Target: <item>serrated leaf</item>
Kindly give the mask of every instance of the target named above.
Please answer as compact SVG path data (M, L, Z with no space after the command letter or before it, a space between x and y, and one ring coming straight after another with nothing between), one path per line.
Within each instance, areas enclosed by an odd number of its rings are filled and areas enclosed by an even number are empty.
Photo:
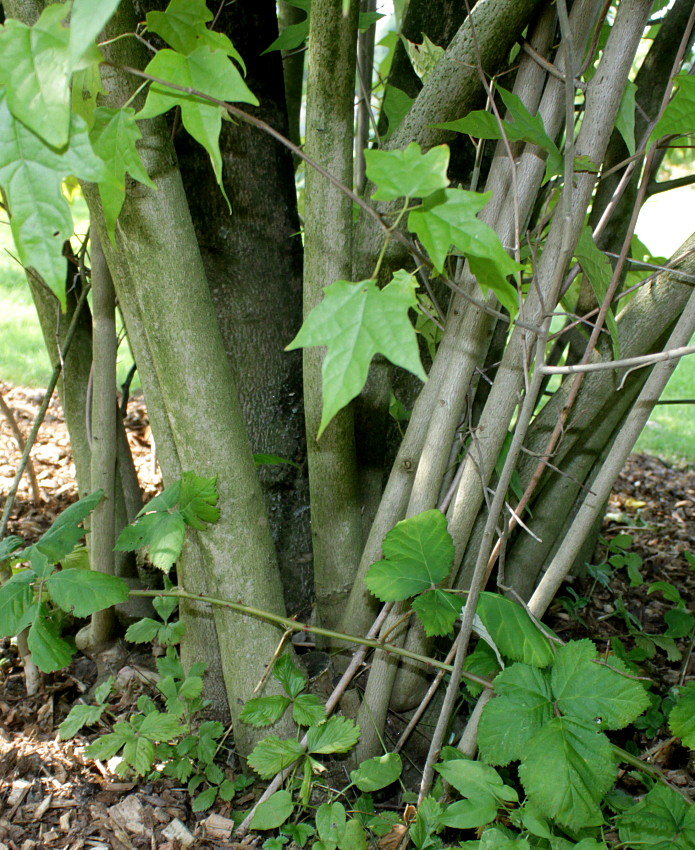
M102 203L107 230L112 241L115 239L115 225L125 198L125 173L152 189L156 188L143 165L135 144L143 137L135 121L135 110L131 108L111 108L99 106L94 111L90 137L94 151L106 164L106 175L99 183L99 191Z
M281 829L281 833L288 836L300 847L304 847L308 839L315 834L315 829L311 824L305 823L298 823L294 824L287 824Z
M79 617L87 617L95 612L126 601L129 595L129 587L121 578L96 571L87 571L75 569L66 569L52 574L46 579L46 585L54 602L65 611Z
M350 779L362 792L369 793L384 788L400 777L402 770L402 762L400 756L396 753L386 753L386 754L368 759L362 762L357 769L350 773Z
M318 438L338 411L358 395L366 382L370 361L379 352L394 364L411 372L425 382L426 376L421 363L415 331L408 317L408 311L416 306L415 290L418 286L415 277L400 269L385 288L379 289L373 279L357 283L337 281L324 289L325 298L308 315L295 339L288 345L286 350L314 346L328 346L322 367L323 389L323 408Z
M304 689L307 683L307 679L296 666L289 654L283 654L275 663L273 667L273 675L292 699L296 698Z
M292 713L294 722L301 726L310 726L318 724L325 719L326 715L325 706L316 694L301 694L293 701Z
M101 717L104 709L102 705L83 705L79 704L73 706L65 719L59 726L58 731L62 740L66 740L71 738L82 728L97 723Z
M412 607L419 619L427 636L439 636L448 634L452 632L454 624L461 613L462 603L461 596L438 589L434 589L425 592L413 600Z
M181 477L181 483L179 497L179 509L186 523L197 530L205 530L206 524L218 522L220 510L216 507L218 499L216 487L217 476L209 478L199 476L192 472L184 472Z
M419 145L412 141L404 150L390 150L368 149L364 151L367 178L378 186L372 197L376 200L394 200L401 197L424 198L438 190L448 188L449 182L447 174L450 153L447 145L440 145L432 148L423 154Z
M267 830L277 828L283 824L292 813L294 806L291 795L288 791L282 790L273 794L265 801L258 805L250 824L251 829Z
M695 682L691 682L680 689L678 700L669 715L669 726L674 735L681 738L683 745L695 750Z
M673 79L678 88L664 111L662 116L655 126L650 136L650 142L666 135L680 135L690 133L695 130L695 121L693 117L695 108L695 78L688 75L680 75Z
M27 625L26 620L27 612L32 603L33 597L32 584L36 576L30 571L22 571L14 575L0 587L0 637L9 637L17 635Z
M291 702L289 698L279 695L256 697L247 701L243 707L240 716L241 720L251 725L258 727L268 726L277 722Z
M402 600L428 589L442 581L449 573L453 561L454 551L453 543L447 529L446 517L439 510L429 510L400 522L386 535L383 545L384 560L372 565L365 578L365 582L370 591L382 601L393 601Z
M118 733L114 732L99 737L85 748L85 756L92 759L107 761L117 753L125 743L124 737Z
M96 703L104 705L112 689L114 681L114 676L110 676L94 689L94 699Z
M504 784L503 780L494 768L481 762L465 758L458 758L438 764L434 767L445 780L457 790L463 797L472 798L484 798L488 797L507 802L518 802L517 792L511 787Z
M154 640L161 626L161 623L150 618L144 618L128 626L125 636L126 640L133 643L146 643Z
M554 717L528 742L525 755L519 770L519 775L530 800L548 816L574 830L599 825L604 821L599 802L615 780L616 772L611 744L604 734L596 731L594 726L566 717Z
M344 806L339 802L324 803L316 810L316 824L317 832L321 840L326 847L336 847L339 841L346 824L346 812Z
M168 49L160 50L145 68L146 73L187 89L195 90L221 101L242 102L258 106L258 100L248 88L239 71L224 53L210 50L208 46L200 46L187 56ZM218 184L222 188L222 161L219 143L222 115L220 106L199 97L169 88L162 84L152 83L144 106L136 118L141 119L154 117L163 113L175 106L180 106L182 123L188 132L203 146L210 156Z
M592 288L598 304L602 304L612 279L613 270L608 258L596 245L594 241L591 228L586 224L582 229L575 251L575 255L584 273ZM613 308L611 306L606 315L606 325L610 334L614 359L620 359L620 350L618 329Z
M480 596L476 611L501 653L508 658L539 667L547 667L553 660L553 653L548 640L542 633L524 609L517 603L498 594L483 591Z
M153 712L145 717L139 729L140 735L153 741L160 741L167 742L181 735L185 732L185 728L178 719L178 718L170 714L158 712Z
M661 784L656 784L640 802L618 818L619 834L621 842L650 850L691 850L695 843L695 806L686 802L681 795L672 789Z
M0 540L0 563L7 559L23 545L23 540L15 535L10 535Z
M571 641L557 651L551 675L551 687L558 707L562 713L592 724L599 717L603 729L622 729L650 706L649 696L641 684L593 661L599 655L591 640ZM623 665L618 659L612 658L610 664L617 669Z
M494 820L497 816L498 806L493 797L487 795L470 799L460 800L446 807L439 818L439 823L444 826L460 829L470 829L482 826Z
M478 740L482 759L491 764L506 765L511 761L524 758L530 740L554 715L549 676L537 668L519 663L506 668L494 680L495 691L498 695L485 706L480 719Z
M304 749L297 740L282 740L275 736L270 736L257 743L248 759L249 764L263 779L270 779L277 773L290 765L305 753Z
M483 289L492 289L499 301L514 315L518 308L516 289L505 278L523 268L508 255L494 230L475 216L489 201L490 193L481 194L460 189L443 189L427 197L421 206L410 212L407 225L418 237L426 249L437 271L443 273L446 258L452 245L464 254L468 260L472 271Z
M482 677L494 678L501 669L495 652L485 641L480 640L473 651L468 654L464 663L464 670ZM468 691L472 696L476 696L480 694L483 686L471 681L464 680L465 684Z
M307 751L314 754L325 754L347 752L356 744L360 733L359 727L350 719L345 717L333 716L321 725L309 728L307 732Z
M200 46L206 46L212 50L220 51L237 60L245 73L245 67L242 59L226 35L208 28L206 24L213 20L214 16L207 6L205 0L172 0L164 12L156 11L148 12L146 18L148 29L158 34L176 51L185 55L192 53Z
M213 786L206 789L194 798L191 807L193 811L198 812L205 811L211 807L215 801L218 791L217 786Z
M178 599L174 596L160 596L152 599L152 604L156 612L163 622L167 622L172 613L175 611L178 606Z
M75 651L73 647L61 637L57 628L52 621L48 618L45 606L41 605L39 609L39 614L31 625L28 635L28 647L31 653L32 660L42 671L47 673L64 668L69 664Z
M124 746L122 755L125 764L130 766L136 776L143 776L148 773L154 764L155 758L155 747L151 740L143 737L137 737L127 742Z
M98 490L70 506L60 514L49 528L31 549L37 550L46 557L51 564L60 561L73 550L76 544L84 535L85 531L80 525L102 499L103 491Z
M394 133L414 103L414 99L398 88L392 85L387 85L382 107L382 111L385 115L388 121L388 130L385 136L382 137L383 141L387 141Z
M136 516L140 517L153 512L163 512L173 510L177 508L179 500L181 479L175 481L143 506Z
M169 571L180 555L185 537L185 522L180 512L176 511L172 513L164 512L149 513L136 519L134 524L123 529L117 540L115 549L119 551L130 551L146 548L152 564L165 572Z
M73 0L70 16L69 55L69 65L72 69L77 66L85 51L99 34L108 22L118 6L121 0Z
M415 73L420 79L424 83L438 62L444 52L444 48L437 45L430 40L425 33L422 33L423 42L419 44L412 42L403 36L401 37L413 69Z

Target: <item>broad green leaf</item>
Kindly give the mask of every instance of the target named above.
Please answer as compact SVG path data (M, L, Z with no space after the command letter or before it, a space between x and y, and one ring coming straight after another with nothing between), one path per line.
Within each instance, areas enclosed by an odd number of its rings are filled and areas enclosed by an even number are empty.
M133 643L146 643L154 640L162 624L150 618L144 618L128 626L125 636L126 640Z
M149 772L154 765L155 757L155 749L152 741L143 737L137 737L125 743L122 753L124 764L129 766L133 769L135 776L143 776ZM123 775L127 772L123 770Z
M664 635L675 639L679 639L689 635L695 626L695 617L683 608L674 608L664 613L664 619L668 627Z
M680 689L678 700L669 715L669 726L674 735L681 738L683 745L695 750L695 682L690 682Z
M478 850L531 850L531 846L527 840L511 837L509 832L497 827L486 829L478 843ZM553 850L559 850L559 846L553 845Z
M291 764L304 754L304 750L297 740L282 740L274 736L270 736L260 741L254 748L248 759L249 765L264 779L270 779L277 773Z
M118 7L120 0L73 0L70 17L69 52L69 64L72 69L77 66L85 51L100 33Z
M129 594L129 587L121 578L96 571L87 571L75 569L66 569L59 572L55 572L46 579L46 585L54 602L65 611L79 617L87 617L95 612L126 601Z
M103 491L99 490L81 499L63 511L32 548L45 555L51 564L58 562L73 550L78 541L84 536L85 532L80 525L83 521L99 503L103 496Z
M452 632L454 624L461 613L462 601L460 596L438 589L433 589L425 592L413 600L412 607L420 620L427 636L438 636L448 634Z
M312 726L317 724L324 720L326 716L325 706L317 695L308 693L297 696L293 703L292 710L293 719L299 726Z
M470 829L482 826L494 820L497 816L498 806L494 798L488 795L464 800L460 800L446 807L440 816L439 821L441 825L461 829Z
M427 197L421 206L409 213L408 228L415 232L429 254L433 264L438 272L443 273L446 258L452 245L467 257L472 271L483 289L491 288L501 303L514 315L518 308L516 289L505 278L523 268L508 255L494 230L477 218L477 214L486 204L490 197L489 193L482 194L459 189L443 189Z
M414 98L412 98L400 89L392 85L387 85L382 106L382 110L388 120L388 130L382 141L386 141L393 135L414 102Z
M651 134L650 142L666 135L682 135L695 131L695 78L688 75L681 75L676 77L674 81L678 88Z
M551 685L554 697L561 712L591 724L599 718L602 728L613 729L623 728L649 707L649 696L640 683L594 662L598 654L591 640L571 641L558 650L551 674ZM611 658L610 664L617 669L622 665L619 659Z
M275 829L282 825L292 813L294 806L291 794L284 789L273 794L265 801L259 804L251 821L250 828L253 829L266 830Z
M628 80L624 90L616 119L616 128L622 137L628 151L631 156L635 154L636 147L635 146L634 123L635 117L635 95L638 87L632 81Z
M396 753L386 753L386 754L363 761L358 768L350 773L350 779L362 792L369 793L384 788L400 777L402 770L402 762L400 756Z
M159 511L169 511L177 508L179 500L181 479L175 481L156 496L144 505L138 513L137 517L143 516L148 513Z
M389 150L369 149L364 151L367 178L378 186L372 197L376 200L394 200L401 197L411 197L423 198L438 190L447 188L449 184L447 173L450 152L447 145L442 145L432 148L423 154L419 145L412 141L404 150Z
M300 671L293 661L289 654L283 654L275 663L273 667L273 675L280 683L290 698L294 699L303 691L307 683L307 678Z
M476 611L501 653L508 658L539 667L546 667L553 661L553 653L548 640L537 627L523 608L517 603L498 594L483 591L480 596Z
M321 725L309 728L307 732L307 751L313 754L326 754L347 752L356 744L361 730L350 718L334 716Z
M420 79L424 83L438 62L444 52L445 49L435 44L429 39L425 33L422 33L423 40L421 44L415 43L410 41L403 36L401 37L412 66L415 73Z
M528 742L525 755L519 769L519 776L532 803L550 817L574 830L602 824L603 820L600 804L603 796L615 781L616 771L611 743L604 734L596 731L592 724L583 723L567 717L554 717Z
M278 695L259 697L248 700L243 707L240 716L241 720L251 725L258 727L268 726L277 722L291 702L289 698Z
M68 642L61 638L58 629L48 616L45 606L41 605L36 618L29 629L28 638L28 647L31 653L32 660L42 671L47 673L66 667L70 662L75 650Z
M316 810L316 826L318 835L326 847L333 847L337 846L346 824L346 814L344 806L339 802L324 803Z
M470 112L463 118L443 123L432 125L438 128L462 133L478 139L501 139L501 132L498 121L492 113L484 110L475 110Z
M384 289L379 289L373 279L355 283L339 280L324 289L325 297L308 315L295 339L287 346L287 350L313 346L328 346L322 367L323 385L323 408L318 438L338 411L358 395L366 382L370 361L379 352L396 365L408 370L425 382L426 376L421 363L416 335L407 313L417 305L415 290L417 286L415 277L400 269Z
M220 51L236 60L245 71L243 60L225 34L210 29L205 25L215 18L204 0L172 0L164 12L156 11L148 12L146 18L148 29L158 34L177 52L187 56L201 46L206 46L214 51Z
M185 728L176 717L170 714L158 712L153 712L145 717L139 729L140 735L153 741L169 741L181 735L185 732Z
M385 15L377 12L359 12L358 29L361 31L366 31L379 20L385 18Z
M298 469L300 468L298 464L293 461L274 454L254 453L253 455L253 459L256 466L266 465L287 464L291 465Z
M482 677L493 678L498 674L501 669L495 652L485 641L479 640L473 651L468 654L464 663L464 670ZM472 696L478 696L482 690L482 686L474 682L463 679L467 689Z
M384 559L372 565L365 578L365 582L370 591L382 601L395 601L405 599L427 590L442 581L449 573L453 561L454 551L453 543L447 529L446 517L439 510L429 510L400 522L386 535L383 545Z
M463 797L472 798L483 798L490 797L500 801L513 802L518 802L518 794L512 787L505 785L497 771L491 766L465 758L459 758L437 764L435 768L445 780L457 790Z
M218 499L216 487L217 477L206 478L191 472L184 472L181 477L181 481L179 497L179 508L186 524L198 530L204 530L207 523L215 523L219 518L219 510L216 506Z
M290 5L306 12L306 18L301 22L284 27L278 38L273 41L260 55L276 50L294 50L304 43L308 35L309 29L310 0L285 0Z
M510 761L524 758L531 738L554 716L549 676L538 668L519 663L507 668L496 677L494 683L498 696L489 702L483 710L479 726L479 742L481 757L490 764L507 765Z
M13 553L23 545L23 540L17 536L13 535L9 535L0 541L0 563L1 563L11 557Z
M613 270L607 256L599 250L594 241L591 229L587 224L582 229L578 243L575 250L575 255L584 273L592 288L598 304L602 304L612 279ZM618 329L613 308L611 306L606 315L606 325L610 333L614 359L620 359L620 350Z
M173 596L161 596L152 599L152 604L155 610L162 621L167 622L172 613L175 611L178 606L178 599ZM164 584L166 589L171 589Z
M94 698L95 702L104 705L111 691L115 680L113 676L110 676L94 689Z
M85 748L85 755L89 758L107 761L117 753L125 743L123 736L114 732L99 737Z
M168 49L160 50L145 68L146 73L181 87L197 91L221 101L240 102L258 105L258 100L248 88L239 71L223 52L210 50L208 46L201 46L186 56ZM181 107L181 119L185 128L207 151L211 159L218 184L222 187L222 161L219 143L222 115L221 108L208 100L170 88L160 83L152 83L144 106L136 118L141 119L155 117L175 106Z
M695 806L686 802L681 795L672 789L661 784L656 784L640 802L618 818L619 834L620 840L628 846L634 846L646 850L691 850L695 845Z
M355 817L347 821L339 839L338 844L339 850L367 850L367 842L365 830Z
M32 584L36 577L32 572L25 570L14 575L0 587L0 637L9 637L17 635L26 625L26 614L32 603L33 595Z
M215 801L218 791L218 786L211 786L199 794L193 799L191 807L193 811L198 812L205 811L210 808Z
M73 706L65 719L59 726L58 731L62 740L66 740L72 738L82 727L92 725L98 722L104 710L103 705L83 705L79 704Z
M185 535L185 522L180 512L176 511L172 513L164 512L149 513L137 518L133 525L125 527L117 539L115 549L119 551L131 551L146 548L152 564L165 572L169 571L171 567L180 555Z
M99 183L99 191L103 207L106 226L112 242L115 238L115 225L125 198L125 176L127 172L134 179L153 189L157 188L143 166L136 144L142 136L135 120L135 110L131 108L123 108L115 109L99 106L94 111L90 137L94 151L106 163L107 175Z
M432 797L428 796L419 804L415 821L409 828L409 834L416 848L422 848L429 847L431 837L442 828L440 827L439 820L442 810L441 804Z
M81 117L90 129L93 124L93 117L98 105L98 97L106 92L102 84L99 66L95 64L85 69L73 73L71 85L72 92L71 99L73 112Z

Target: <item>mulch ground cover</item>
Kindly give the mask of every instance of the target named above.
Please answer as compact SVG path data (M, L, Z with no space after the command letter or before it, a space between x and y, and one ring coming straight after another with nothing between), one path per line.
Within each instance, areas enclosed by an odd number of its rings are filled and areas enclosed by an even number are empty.
M169 778L141 784L120 781L106 765L84 758L84 748L105 728L61 742L57 729L74 702L87 700L98 674L96 661L78 655L69 669L43 677L39 694L28 698L15 647L8 639L0 640L0 850L143 848L243 848L259 844L263 839L250 834L242 843L235 843L231 808L247 808L253 800L252 792L230 804L217 803L210 812L193 813L186 789ZM564 639L592 638L603 649L616 637L629 650L640 646L640 635L662 635L665 613L675 606L658 586L648 593L654 581L673 584L691 611L695 597L695 572L684 553L695 553L695 465L674 469L655 457L632 455L615 486L602 532L607 540L627 532L633 538L629 551L642 559L638 567L643 583L638 585L625 568L604 569L569 583L551 610L547 623ZM25 474L8 531L33 543L77 496L70 447L60 405L53 401L32 454L35 486ZM646 756L662 770L671 783L695 799L695 765L688 762L688 751L672 738L655 713L653 722L622 744ZM671 652L647 646L640 664L662 696L673 686L695 679L695 656L691 639L685 638ZM157 494L162 483L152 449L146 410L141 396L129 401L126 429L145 497ZM107 660L102 659L119 678L118 701L110 705L112 718L127 718L138 695L148 689L147 661L123 645ZM0 385L0 390L23 435L27 436L43 396L40 391ZM6 417L0 415L0 505L11 487L20 452ZM593 562L607 561L612 553L599 546ZM629 771L620 779L624 788L631 788Z

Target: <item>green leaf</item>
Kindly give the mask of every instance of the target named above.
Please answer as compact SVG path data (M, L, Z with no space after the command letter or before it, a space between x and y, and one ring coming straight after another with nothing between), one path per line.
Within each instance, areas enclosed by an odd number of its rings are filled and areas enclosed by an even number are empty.
M678 700L669 715L669 726L674 735L681 738L683 745L695 750L695 682L690 682L680 689Z
M462 601L460 596L438 589L434 589L425 592L413 600L412 607L420 620L427 636L438 636L448 634L452 632L454 624L461 613Z
M437 128L462 133L478 139L500 139L502 136L498 121L493 114L485 110L475 110L470 112L463 118L448 122L435 124L433 126Z
M274 829L282 825L292 813L294 806L291 795L288 791L282 790L273 794L265 801L258 805L251 821L250 828L253 829L265 830Z
M289 654L283 654L275 663L273 669L273 675L282 686L290 698L294 699L303 691L307 683L307 678L300 671L294 663Z
M575 250L575 255L584 273L592 288L598 304L602 304L612 279L613 270L607 256L599 250L594 241L591 228L586 224L582 229L578 243ZM606 315L606 324L611 336L613 355L615 359L620 359L620 350L618 329L613 308L611 307Z
M32 572L25 570L14 575L0 587L0 637L9 637L17 635L27 625L26 614L32 603L33 597L32 584L36 577Z
M66 569L59 572L55 572L46 579L46 585L54 602L65 611L79 617L87 617L95 612L126 601L129 594L129 587L121 578L96 571L89 571L74 569Z
M11 557L12 553L14 552L23 545L23 540L17 536L13 535L10 535L0 540L0 563L1 563Z
M94 152L106 163L106 175L99 183L99 191L103 206L105 222L111 240L115 241L115 226L125 198L125 176L127 172L132 178L153 189L157 188L144 168L136 146L142 136L135 120L135 110L131 108L120 108L116 109L100 106L94 110L93 124L89 133Z
M650 584L647 592L650 594L657 591L662 593L665 599L679 606L685 607L685 603L679 591L672 583L665 581L657 581Z
M206 478L191 472L184 472L181 477L181 482L179 496L179 508L186 524L198 530L204 530L207 523L215 523L219 518L219 510L216 506L218 499L216 487L217 477Z
M429 510L400 522L386 535L383 545L384 560L371 565L364 582L370 591L382 601L395 601L408 598L426 590L439 583L448 575L453 561L454 551L453 543L447 529L446 517L439 510Z
M316 725L324 720L326 716L325 706L316 694L301 694L294 700L292 711L294 722L301 726L311 726Z
M167 713L157 712L153 712L145 717L139 729L139 735L152 741L169 741L181 735L185 732L185 728L175 716Z
M121 734L114 732L99 737L85 748L85 756L92 759L107 761L115 755L126 742L124 738Z
M131 551L146 548L152 564L167 573L180 555L185 535L185 524L182 514L177 511L172 513L164 512L149 513L137 518L134 524L123 529L117 540L115 549L119 551Z
M167 622L172 613L175 611L178 605L178 599L173 596L161 596L152 599L152 605L162 621Z
M119 4L120 0L73 0L70 16L69 47L69 64L72 69L77 66L86 50L100 33L112 16Z
M359 12L358 29L361 31L365 31L381 19L385 18L385 15L377 12Z
M249 724L258 727L268 726L277 722L284 712L290 703L290 699L279 695L259 697L248 700L244 706L240 714L240 719Z
M694 112L695 108L695 78L688 75L680 75L674 78L674 82L678 88L651 134L649 142L651 142L665 135L680 135L693 132L695 128Z
M641 684L593 661L599 656L591 640L571 641L558 650L551 674L551 684L554 697L561 712L591 724L600 718L602 729L622 729L649 707L649 696ZM617 669L623 665L618 659L612 657L609 664Z
M664 620L668 627L665 633L667 637L679 639L689 635L695 626L695 617L687 611L681 608L675 608L664 612Z
M615 780L616 772L612 747L607 737L588 724L566 717L554 717L534 736L527 746L525 756L518 773L531 802L547 815L574 830L589 826L598 826L604 821L599 802Z
M357 818L353 818L347 821L338 841L338 846L339 850L367 850L367 841L365 831Z
M291 465L298 469L300 469L299 465L293 461L274 454L254 453L253 455L253 459L256 466L267 465L286 464Z
M195 797L193 800L191 808L195 812L205 811L211 807L215 801L218 791L218 786L213 786L206 789Z
M447 145L440 145L430 149L424 155L418 143L412 142L403 150L390 150L368 149L364 151L367 178L378 186L372 197L376 200L394 200L401 197L425 197L440 189L446 189L450 183L447 174L450 153Z
M240 56L226 35L208 28L206 24L213 20L214 16L207 6L205 0L172 0L164 12L155 11L146 13L147 29L158 34L177 52L187 56L201 46L206 46L214 51L220 51L236 60L245 72L245 66Z
M482 712L479 728L479 742L481 757L490 764L507 765L510 761L524 758L530 740L554 715L549 676L537 668L518 663L508 667L497 676L494 682L495 690L498 696L487 704Z
M511 802L518 802L518 794L512 787L505 785L497 771L491 766L465 758L459 758L437 764L435 768L445 780L457 790L463 797L472 798L492 798L500 801Z
M161 626L161 623L150 618L144 618L128 626L125 636L126 640L133 643L146 643L154 640Z
M400 777L402 770L402 762L400 756L396 753L386 753L386 754L363 761L358 768L350 773L350 780L362 791L368 793L384 788Z
M277 773L290 765L304 754L304 750L297 740L282 740L275 736L270 736L260 741L254 748L248 759L249 764L263 779L270 779Z
M433 264L438 272L443 273L445 261L452 244L465 255L475 276L483 289L491 288L501 303L514 315L518 308L516 289L505 278L523 268L508 255L494 230L475 216L490 200L490 193L481 194L460 189L443 189L427 197L420 207L410 212L408 222L409 229L415 232L429 254Z
M384 289L379 289L373 279L355 283L339 280L324 289L325 297L308 315L295 339L288 345L286 350L314 346L328 346L322 367L323 387L323 407L319 437L336 413L358 395L366 382L370 360L379 352L396 365L408 370L425 382L426 376L421 363L416 335L408 316L408 310L416 306L415 290L417 286L415 277L400 269Z
M59 726L59 734L62 740L66 740L72 738L79 730L85 726L93 725L99 721L104 710L103 705L83 705L79 704L73 706L65 719Z
M496 655L493 649L483 640L479 640L474 649L467 657L464 663L464 670L482 677L494 678L500 670L500 666ZM468 691L472 696L476 696L480 694L482 690L482 686L474 682L464 680Z
M42 671L47 673L66 667L70 662L75 650L69 643L60 637L59 630L49 618L45 606L41 605L39 609L39 614L31 625L28 635L28 647L31 653L32 660Z
M129 765L133 770L136 776L143 776L151 770L154 764L155 758L155 749L151 740L143 737L137 737L128 741L124 746L122 755L125 765Z
M146 73L187 89L195 90L221 101L242 102L258 106L258 100L248 88L239 71L223 52L209 50L208 46L201 46L186 56L168 49L160 50L145 68ZM222 115L220 107L216 104L192 94L181 92L159 83L152 83L143 109L137 114L138 119L151 118L166 112L174 106L180 106L182 122L187 131L203 146L210 156L218 184L222 187L222 161L219 143Z
M40 551L52 564L60 561L73 550L77 542L84 536L85 530L79 526L83 521L99 503L103 496L103 491L99 490L70 506L59 515L53 523L32 548Z
M444 52L445 49L435 44L429 39L425 33L422 33L423 42L419 44L410 41L403 36L401 36L405 49L415 73L420 79L424 83L438 62Z
M96 703L104 705L111 691L114 681L114 676L110 676L94 689L94 699Z
M447 806L439 817L440 825L461 829L469 829L479 827L491 822L497 817L498 806L494 798L488 795L465 800L461 800Z
M298 8L306 12L306 18L301 22L284 27L278 38L273 41L260 55L276 50L293 50L297 48L305 42L308 35L309 29L310 0L287 0L288 5Z
M409 834L415 846L419 850L423 850L431 845L431 837L442 828L439 823L439 818L441 814L442 808L439 802L433 798L428 796L419 805L415 822L409 827Z
M346 824L346 814L344 806L338 802L324 803L316 810L316 824L317 832L321 840L326 847L333 847L337 846Z
M399 88L392 85L387 85L382 106L382 110L388 121L388 130L386 134L382 139L386 141L393 135L405 116L410 110L415 100Z
M636 147L635 146L634 123L635 119L635 95L638 87L632 81L628 80L624 90L616 119L616 128L622 137L628 151L631 156L635 154Z
M649 850L691 850L695 843L695 806L686 802L681 795L672 789L657 783L641 801L618 818L619 834L621 842Z
M318 726L310 727L307 732L307 751L314 754L325 754L347 752L356 744L360 734L360 729L351 719L344 717L332 716L324 723Z
M531 850L531 846L526 839L519 839L511 836L510 831L497 827L486 829L482 835L478 846L479 850ZM561 850L557 844L553 844L553 850ZM461 847L465 846L462 842Z
M315 834L315 830L314 827L307 823L298 823L296 824L287 824L281 828L281 833L282 833L288 836L300 847L304 847L309 838Z
M517 603L498 594L483 591L480 596L476 611L501 653L508 658L539 667L546 667L553 661L553 653L548 640L521 606Z

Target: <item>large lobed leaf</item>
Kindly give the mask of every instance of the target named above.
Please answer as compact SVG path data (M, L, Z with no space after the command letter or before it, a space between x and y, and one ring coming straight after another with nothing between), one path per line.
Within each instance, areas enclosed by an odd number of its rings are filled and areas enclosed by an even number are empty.
M657 783L640 802L621 816L618 821L620 840L627 845L639 846L645 850L691 850L695 845L695 806L686 802L678 792Z
M442 145L432 148L423 155L419 144L412 142L403 150L394 150L388 151L376 149L365 150L366 176L378 187L372 196L375 200L394 200L401 197L413 197L424 198L438 190L447 188L449 184L447 173L450 153L448 145Z
M54 602L65 611L79 617L87 617L95 612L126 601L129 594L128 585L119 577L102 573L95 570L67 569L54 573L46 578L46 586Z

